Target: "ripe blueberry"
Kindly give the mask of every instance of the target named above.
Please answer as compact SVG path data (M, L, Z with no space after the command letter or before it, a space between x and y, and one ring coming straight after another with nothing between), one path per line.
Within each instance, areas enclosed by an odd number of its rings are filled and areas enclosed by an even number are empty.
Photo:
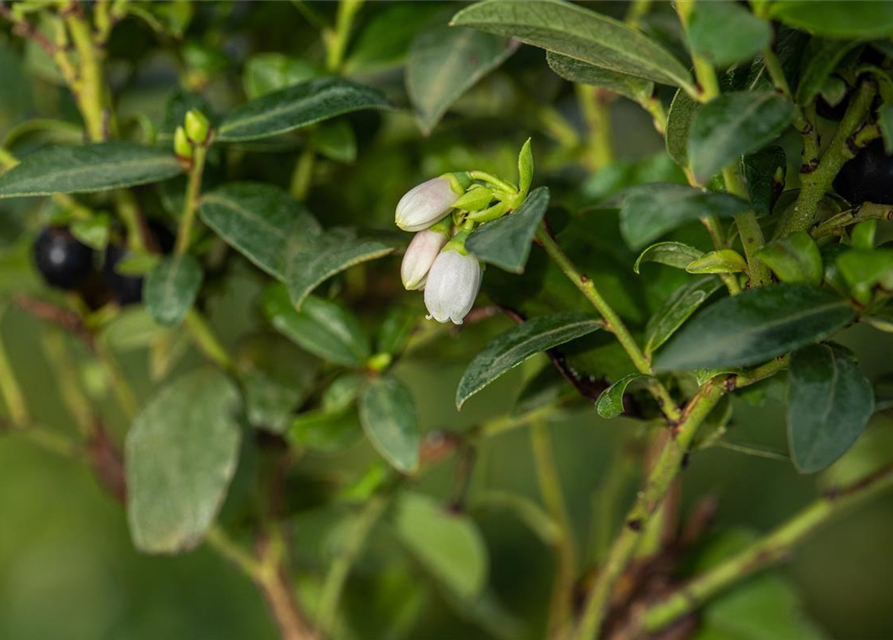
M34 258L38 269L47 283L52 287L67 290L75 289L91 272L93 265L93 253L91 249L74 238L67 228L55 227L47 227L41 231L34 244L33 249Z

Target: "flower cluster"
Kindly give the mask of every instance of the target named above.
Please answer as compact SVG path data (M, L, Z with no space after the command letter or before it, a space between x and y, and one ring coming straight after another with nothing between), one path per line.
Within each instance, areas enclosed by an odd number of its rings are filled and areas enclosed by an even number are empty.
M465 252L464 242L469 230L460 230L454 234L452 221L449 215L465 192L468 179L453 174L432 179L417 186L404 195L397 205L395 219L397 226L404 230L417 232L406 251L401 268L403 285L408 290L424 290L424 298L430 317L442 323L449 321L460 325L476 299L482 281L482 267L479 261Z

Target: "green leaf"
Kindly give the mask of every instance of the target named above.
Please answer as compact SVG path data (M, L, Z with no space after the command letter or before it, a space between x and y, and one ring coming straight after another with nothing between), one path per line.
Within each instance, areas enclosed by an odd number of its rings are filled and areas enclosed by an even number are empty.
M357 237L353 229L335 228L318 235L308 235L309 242L297 242L290 246L286 257L285 277L292 303L299 309L310 292L328 278L352 266L387 255L394 251L396 245L392 241Z
M766 245L757 253L757 258L768 266L776 275L780 281L795 283L799 282L816 285L820 284L823 278L824 268L821 254L818 246L810 234L803 230L792 235L781 238Z
M559 76L574 83L590 85L603 88L641 103L649 99L654 91L654 83L636 76L620 73L575 59L552 51L547 51L546 59L549 66Z
M609 419L617 417L624 413L623 397L628 386L635 381L648 378L648 376L638 373L632 373L622 378L610 386L601 394L596 402L596 410L599 416L603 418Z
M673 293L654 314L649 320L645 332L645 351L648 355L653 352L666 342L706 300L722 287L721 282L717 277L707 276L692 281L677 289Z
M316 151L328 159L345 164L351 164L356 160L357 150L356 138L353 129L348 121L343 118L318 125L311 131L311 143Z
M457 13L451 24L472 27L504 36L616 72L628 74L656 82L693 89L690 73L671 53L646 35L622 22L572 4L554 0L526 0L522 3L506 0L490 0L474 4Z
M369 345L355 316L340 304L313 296L307 298L301 311L296 311L291 304L286 288L280 284L273 284L265 290L262 303L265 316L277 330L310 353L330 362L350 367L360 367L369 358Z
M421 565L451 593L464 599L473 599L480 595L486 585L489 562L486 545L476 525L468 516L448 512L427 496L413 492L404 492L400 497L394 515L394 527L401 541Z
M388 310L387 314L379 327L376 346L378 352L396 355L400 353L406 345L419 319L419 314L415 309L394 305Z
M873 249L876 241L877 219L868 219L860 222L853 226L850 233L850 238L852 245L855 249L869 251Z
M692 121L688 141L688 155L695 178L702 183L707 181L741 156L756 150L773 141L791 124L795 108L790 101L773 91L760 92L736 92L724 94L712 100L700 108Z
M853 249L844 252L837 256L834 262L838 271L856 296L864 303L868 303L871 289L879 283L886 287L893 286L893 249L879 249L867 250Z
M784 188L787 165L785 150L779 146L771 146L744 157L742 163L743 172L747 185L748 194L752 210L757 217L769 215L776 200Z
M71 223L70 228L72 235L82 243L98 251L103 251L106 247L108 243L110 232L110 220L108 214L100 214L88 218L75 220Z
M874 392L871 384L859 371L850 353L835 345L821 344L807 347L794 353L791 360L789 378L789 400L787 418L789 444L793 461L800 473L814 473L829 466L849 449L865 428L874 410Z
M278 135L347 113L367 109L390 109L386 97L376 90L341 78L325 77L310 80L263 96L238 107L221 122L216 139L223 142L253 140Z
M465 246L468 252L481 260L513 273L523 273L529 255L532 240L549 204L549 191L547 187L539 187L532 192L517 210L496 220L484 224L468 236Z
M457 387L456 404L460 409L467 399L481 390L505 373L534 355L588 334L600 328L601 322L581 312L563 312L534 318L523 323L498 336L487 344L472 361L466 369Z
M127 142L105 142L78 146L57 146L44 148L27 156L18 164L0 175L0 198L51 195L55 193L86 193L110 190L161 181L179 174L184 170L171 153L154 148Z
M427 136L451 106L484 76L497 67L512 54L515 49L506 38L470 29L452 28L446 25L436 25L422 31L415 37L409 50L406 66L406 81L408 94L414 108L419 126Z
M271 52L252 55L245 64L243 75L243 86L247 97L252 100L284 88L298 84L320 76L322 72L313 64L304 58Z
M666 148L669 155L680 167L687 168L689 160L688 155L688 141L691 125L700 107L699 103L693 99L683 90L679 89L674 96L668 111L665 136Z
M287 435L289 442L299 447L322 453L334 453L342 451L353 445L361 438L363 432L355 407L336 411L316 410L304 412L295 417L288 428Z
M886 2L875 2L843 0L829 0L817 3L809 0L780 0L770 4L770 13L771 17L793 27L805 30L824 37L847 39L864 39L888 37L893 31L893 5Z
M671 184L647 184L626 189L620 212L620 230L627 244L633 249L640 249L666 233L686 223L711 215L722 217L729 217L749 210L749 205L739 198L723 193L707 192L690 186Z
M645 249L639 256L634 265L634 270L638 275L642 263L647 262L659 263L680 269L684 269L694 260L704 255L702 251L689 245L678 242L668 241L654 244Z
M203 274L201 266L197 259L190 255L177 255L163 258L147 277L144 284L144 298L147 311L159 324L172 326L180 323L194 303L202 282Z
M396 469L402 473L414 473L418 468L421 433L415 400L404 384L392 377L383 377L373 381L363 390L359 400L359 412L360 420L367 437L377 451Z
M743 257L736 251L729 249L722 249L709 252L688 264L685 270L689 273L696 274L714 274L737 273L747 271L747 263Z
M344 65L344 73L348 75L384 70L402 63L414 38L431 20L433 15L443 9L438 3L416 2L409 3L388 3L382 6L380 11L371 15L351 45L349 55Z
M239 425L236 418L240 405L238 390L223 373L213 370L200 370L177 379L162 389L139 413L127 435L125 451L128 501L128 520L134 544L140 551L152 553L175 553L193 548L201 541L216 517L236 468L240 437Z
M745 62L751 59L770 44L772 37L771 26L737 3L729 0L696 3L690 17L687 31L692 50L709 61L715 66L726 67L737 62Z
M522 146L518 159L519 185L519 191L525 197L527 196L533 179L534 171L534 159L531 146L531 138L528 138Z
M749 290L733 297L725 298L707 308L685 326L661 352L655 362L655 369L661 371L679 371L705 368L745 366L759 363L827 337L853 320L855 313L847 301L830 292L800 284L779 284Z
M847 53L860 43L856 41L846 40L829 40L817 38L812 38L808 44L804 56L805 65L801 73L795 97L798 104L806 105L811 103L822 90L831 74Z
M203 195L200 202L199 214L203 222L257 266L278 279L285 279L286 263L291 252L298 251L322 232L321 226L308 212L304 206L277 187L268 184L233 182L225 185Z

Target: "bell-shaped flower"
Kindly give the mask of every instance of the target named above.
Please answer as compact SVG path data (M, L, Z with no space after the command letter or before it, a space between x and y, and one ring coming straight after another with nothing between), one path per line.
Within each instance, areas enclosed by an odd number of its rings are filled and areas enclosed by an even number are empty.
M481 286L482 268L477 259L466 254L458 248L449 246L440 253L429 271L424 294L425 303L430 315L428 317L443 323L451 321L455 324L462 324L464 318L471 309Z
M445 217L461 194L456 192L448 177L442 176L427 181L413 188L402 197L396 206L395 222L398 227L406 231L416 232L426 229Z
M402 262L401 271L403 286L408 290L420 290L424 288L429 271L449 238L448 231L436 229L426 229L419 232L414 236L407 249Z

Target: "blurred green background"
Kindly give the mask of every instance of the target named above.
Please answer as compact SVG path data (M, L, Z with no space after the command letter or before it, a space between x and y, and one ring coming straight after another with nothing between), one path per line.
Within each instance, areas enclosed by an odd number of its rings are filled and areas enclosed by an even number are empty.
M133 551L122 509L102 492L85 466L40 450L7 430L0 433L0 640L155 640L159 638L233 640L275 638L264 603L252 585L226 562L204 548L176 557L145 557ZM500 89L510 71L502 71L461 106L489 127L486 136L445 123L440 135L420 139L407 115L396 115L387 123L391 144L386 153L362 151L347 191L339 185L314 191L311 209L328 212L327 224L361 214L370 226L389 224L399 194L425 177L476 163L489 170L510 174L518 144L528 136L523 127L499 121L506 107ZM893 495L850 514L815 534L780 571L797 587L805 614L830 638L863 640L893 638L893 618L888 607L893 586ZM718 499L715 527L768 530L817 496L816 478L799 476L789 463L712 448L694 455L684 475L684 514L706 495ZM502 620L502 631L518 629L519 636L536 638L543 621L553 567L552 552L507 510L472 510L490 551L491 620ZM453 391L474 346L508 325L505 319L493 319L484 327L472 327L448 338L464 348L440 350L436 358L423 350L399 364L395 373L415 391L425 429L463 429L510 409L524 379L547 364L542 356L508 375L470 401L461 415L454 410ZM381 576L394 581L396 594L408 593L399 580L417 581L420 598L406 605L418 608L403 636L422 640L491 638L486 624L472 616L460 617L443 594L425 587L424 571L389 551L386 532L379 532L353 573L345 606L356 628L396 630L398 620L376 618L376 601L387 599ZM582 548L593 536L594 491L618 454L619 444L640 428L630 420L603 421L589 408L551 423L561 480ZM33 319L12 308L3 314L0 332L37 421L62 430L71 430ZM492 489L517 492L539 501L527 431L522 429L499 436L483 446L474 469L469 501ZM72 119L71 103L49 85L29 82L38 71L23 67L17 53L0 36L0 132L29 114L50 111ZM290 522L298 573L310 600L331 555L338 514L319 513L310 506ZM240 275L216 294L208 315L229 346L257 326L257 280ZM783 405L775 400L759 408L737 400L732 438L786 451ZM651 158L662 146L644 114L620 100L613 107L615 145L622 162ZM158 122L172 77L169 61L152 59L121 108L147 113ZM856 327L841 339L858 354L870 379L889 365L893 336ZM307 460L308 478L324 478L334 470L362 471L374 455L364 445L344 455ZM5 242L37 228L26 206L0 204L0 227ZM419 488L445 503L452 497L456 464L451 459L419 481ZM121 365L144 401L152 392L145 351L124 354ZM269 4L243 17L248 28L268 24L291 11L286 2ZM97 389L97 401L118 440L127 428L107 390ZM586 204L611 191L611 173L588 180L576 198ZM144 32L128 24L133 47L150 48ZM290 35L280 30L270 36L267 48L285 47ZM399 259L391 257L375 268L398 277ZM881 413L872 422L872 431L890 430L890 419ZM192 353L176 367L185 372L201 361ZM614 517L637 489L631 478ZM338 190L340 209L326 210L327 200ZM541 64L542 53L525 50L520 54ZM665 157L659 156L644 166L664 166ZM298 22L291 13L284 26ZM422 314L421 299L412 299ZM317 486L308 479L308 494Z

